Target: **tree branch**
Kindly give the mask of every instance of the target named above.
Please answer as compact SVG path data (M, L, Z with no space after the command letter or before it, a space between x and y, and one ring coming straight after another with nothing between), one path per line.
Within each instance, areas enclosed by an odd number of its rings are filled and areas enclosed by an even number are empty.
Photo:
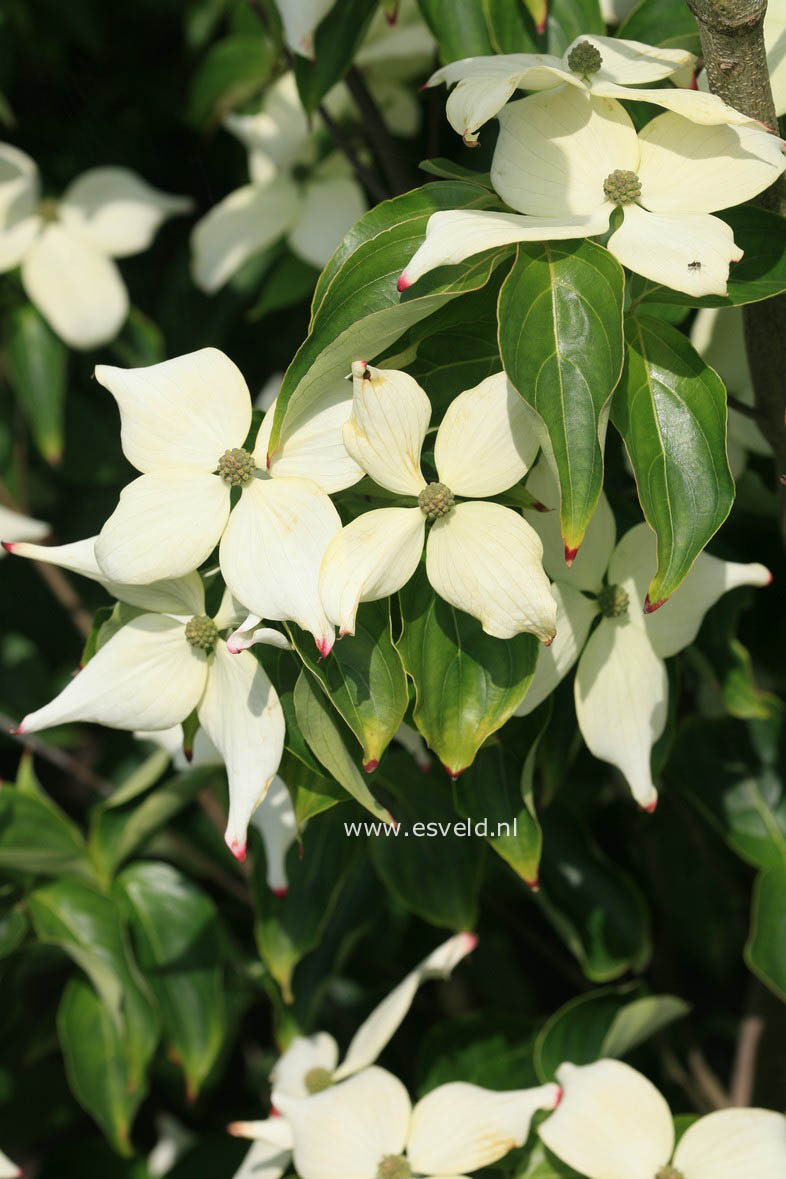
M62 749L49 745L34 735L23 734L19 735L15 732L16 722L7 714L0 712L0 725L10 738L32 752L34 756L40 757L89 787L104 797L108 797L115 788L108 780L96 774L76 758Z
M763 33L763 23L767 7L767 0L686 0L697 21L710 89L732 106L776 132L777 121L770 83ZM775 469L773 482L779 499L781 535L786 546L786 487L781 478L786 472L786 385L782 379L786 368L786 295L743 307L746 345L757 407L760 413L759 423L773 450ZM782 177L757 199L760 205L786 217L786 179Z
M417 182L411 175L409 166L392 138L360 71L355 66L351 66L346 75L345 82L363 119L363 127L378 159L387 176L394 195L400 195L410 190Z

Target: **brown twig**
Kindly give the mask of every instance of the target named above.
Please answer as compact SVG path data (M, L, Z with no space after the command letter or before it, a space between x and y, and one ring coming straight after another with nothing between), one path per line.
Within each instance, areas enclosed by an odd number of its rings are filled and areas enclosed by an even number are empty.
M758 422L762 420L763 414L757 407L748 405L740 400L735 396L727 392L727 402L729 407L739 413Z
M36 571L62 606L72 623L83 639L87 639L91 633L93 621L90 613L84 606L79 596L72 586L69 581L57 567L47 563L34 561Z
M407 162L401 154L386 125L360 71L355 66L351 66L346 75L345 81L362 117L364 130L379 162L387 175L393 195L400 195L412 189L417 183L411 174L411 170Z
M755 1089L757 1057L766 1022L762 1009L762 1001L764 994L762 984L755 978L751 984L747 1009L739 1025L735 1055L729 1083L729 1098L731 1106L746 1107L753 1105Z
M382 184L373 171L362 164L349 138L324 105L320 104L317 109L318 113L325 124L335 144L343 153L353 168L358 179L377 201L387 200L391 195Z
M690 1074L697 1091L703 1098L710 1110L726 1108L730 1105L730 1098L721 1082L708 1063L701 1050L697 1045L688 1049L687 1058Z
M108 780L96 774L67 752L47 744L34 735L15 733L16 723L8 714L0 712L0 726L6 731L8 736L37 756L78 780L103 796L109 796L115 788Z

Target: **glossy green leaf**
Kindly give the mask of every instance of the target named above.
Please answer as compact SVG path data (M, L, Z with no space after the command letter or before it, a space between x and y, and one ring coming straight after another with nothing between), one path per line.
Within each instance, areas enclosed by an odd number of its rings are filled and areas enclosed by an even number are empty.
M338 723L321 689L315 686L307 671L303 671L295 685L294 702L298 726L315 757L336 781L377 819L385 823L390 823L390 817L387 811L372 795L362 775L347 748Z
M138 308L132 307L120 333L111 343L111 350L123 367L138 367L152 365L163 361L168 356L163 332L156 323L145 315Z
M154 1006L129 954L125 934L117 907L110 898L82 882L71 880L54 882L38 889L29 895L27 903L35 933L42 942L59 946L89 977L122 1042L126 1068L132 1085L141 1086L158 1039L158 1022Z
M538 1085L538 1078L533 1066L531 1025L528 1020L502 1010L485 1009L482 1013L462 1013L459 1017L441 1021L431 1026L419 1046L425 1074L417 1092L420 1097L440 1085L458 1081L498 1090L520 1088ZM488 963L474 964L478 954L482 954L486 944L481 938L472 963L473 974L488 967Z
M488 55L496 51L492 45L486 20L482 0L418 0L421 12L438 42L441 62L445 63L470 56Z
M314 61L297 54L294 59L294 70L300 98L307 113L313 113L325 95L342 78L352 63L352 59L365 34L376 7L376 0L341 0L328 13L318 26L314 38Z
M24 304L6 315L5 342L5 372L21 410L28 423L35 445L44 459L58 465L63 455L65 401L67 382L68 349L32 304Z
M655 303L694 307L714 307L737 306L767 299L786 291L786 219L773 212L750 205L743 205L716 214L732 228L736 242L744 251L743 259L731 266L726 296L708 295L699 299L634 275L631 287L631 296L634 303L642 302L642 310L649 314L647 303L652 299Z
M633 9L619 27L617 35L622 38L670 48L684 48L699 56L701 49L697 26L687 4L682 0L641 0Z
M117 889L127 911L137 959L157 1000L164 1034L183 1070L189 1098L196 1096L223 1046L227 1031L227 1015L224 994L223 959L219 921L214 904L204 891L167 863L141 862L128 867L118 879Z
M442 179L472 182L482 185L488 189L492 189L490 173L477 171L444 157L437 157L421 161L419 165L420 169L430 175L436 176Z
M599 33L604 34L606 30L600 11L599 0L549 0L547 26L547 51L552 54L561 55L572 41L583 34Z
M482 743L508 720L523 699L534 674L539 642L532 635L520 634L508 641L485 635L478 620L452 607L431 589L423 565L400 594L403 629L397 645L407 671L415 683L416 700L413 714L416 726L451 775L456 776L471 765Z
M752 971L786 1003L786 858L781 863L770 868L761 874L755 883L752 902L750 935L745 948L745 960Z
M499 54L514 53L537 53L538 45L535 36L536 26L545 27L547 0L481 0L492 51Z
M606 982L616 979L629 970L641 970L646 964L651 953L649 912L644 899L633 881L607 858L575 817L563 807L552 805L542 816L544 842L538 902L552 925L579 962L587 978L594 982Z
M313 638L292 624L287 627L291 640L302 660L360 742L364 767L368 771L373 770L403 720L409 701L407 681L400 656L392 640L389 600L363 603L358 609L355 636L346 636L335 644L329 658L321 660L315 656Z
M75 1097L87 1112L97 1121L115 1150L126 1156L133 1153L130 1141L130 1128L136 1111L146 1094L147 1084L132 1079L125 1062L123 1040L108 1010L91 986L83 979L71 979L67 985L58 1010L57 1027L69 1085Z
M218 123L236 107L248 101L260 92L268 79L275 61L274 49L268 39L260 34L238 34L216 41L192 77L188 96L187 115L189 122L196 127L212 126Z
M0 791L0 869L55 875L62 874L88 876L91 871L84 840L77 827L63 814L43 799L6 784Z
M292 253L286 252L272 264L264 279L261 293L257 301L248 313L249 321L254 322L276 311L291 307L311 297L313 293L319 272L313 265L303 261Z
M525 1170L517 1172L516 1179L584 1179L581 1175L571 1168L545 1147L542 1142L537 1141L528 1159Z
M368 847L378 875L394 898L412 912L432 924L457 931L472 929L476 923L478 896L486 841L469 830L467 820L461 820L453 808L449 781L437 768L426 773L415 768L411 759L402 751L391 751L379 770L379 780L394 797L393 810L397 826L368 837Z
M260 954L267 967L281 987L287 1002L293 1002L291 986L294 969L305 954L317 946L339 896L347 868L360 843L347 836L343 828L344 808L339 812L323 815L304 830L302 847L292 846L287 857L288 892L283 896L276 896L268 886L265 875L264 855L252 857L254 893L257 916L255 931Z
M395 289L399 276L422 241L429 216L440 209L497 207L499 198L480 186L458 182L444 182L427 185L375 207L350 229L323 272L314 295L310 332L286 373L277 401L269 447L273 453L285 426L318 403L327 382L347 376L354 359L372 360L411 326L458 295L484 286L502 253L498 250L478 255L457 266L438 268L402 295Z
M627 355L622 380L612 402L611 419L622 436L635 473L639 498L645 517L657 536L658 567L647 594L653 605L665 601L683 581L694 561L728 515L734 498L734 486L726 455L726 395L722 381L694 349L685 335L661 319L637 315L626 320Z
M548 434L561 487L560 519L565 550L578 549L603 487L603 454L610 399L622 371L624 349L622 319L625 282L623 269L608 251L592 241L519 245L515 262L502 287L498 307L500 352L506 373L525 401L538 413Z
M628 1003L615 1015L601 1045L601 1056L622 1057L632 1051L640 1044L675 1021L687 1015L691 1009L690 1004L676 996L664 994L643 996Z
M8 957L25 941L29 928L29 921L23 909L19 905L6 909L0 915L0 959Z

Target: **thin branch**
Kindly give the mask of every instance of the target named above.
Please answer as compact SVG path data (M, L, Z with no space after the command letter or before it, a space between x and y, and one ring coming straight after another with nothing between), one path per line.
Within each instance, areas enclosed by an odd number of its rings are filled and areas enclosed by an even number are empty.
M384 121L360 71L355 66L351 66L346 75L345 81L362 117L364 130L382 167L386 173L394 195L400 195L410 190L418 182L411 176L411 170L407 162L402 156Z
M691 1077L698 1092L703 1098L707 1106L712 1110L727 1108L730 1104L730 1099L721 1082L708 1063L700 1048L694 1046L688 1050L687 1059Z
M72 586L69 581L57 567L47 563L34 561L36 571L62 606L72 623L83 639L87 639L91 633L93 621L92 616L83 604L79 596Z
M751 984L746 1012L739 1024L735 1056L729 1083L729 1094L731 1106L748 1107L753 1104L756 1076L756 1068L759 1048L766 1024L762 1008L764 995L762 984L755 978Z
M317 109L319 114L338 148L342 151L353 168L358 179L378 202L389 199L391 194L387 191L373 171L362 164L349 138L324 105L320 104Z
M16 733L16 722L6 714L0 711L0 725L10 738L37 756L78 780L103 796L109 796L115 788L108 780L96 774L74 757L65 751L47 744L34 735Z
M729 408L733 409L737 412L757 422L761 422L764 416L761 410L754 406L748 405L740 400L735 396L727 392L727 401Z

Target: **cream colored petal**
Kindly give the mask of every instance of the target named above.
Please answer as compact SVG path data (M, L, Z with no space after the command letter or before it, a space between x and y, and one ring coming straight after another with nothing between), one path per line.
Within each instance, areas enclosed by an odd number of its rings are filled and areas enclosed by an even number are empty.
M209 671L206 691L198 709L199 720L225 762L229 786L229 811L225 836L226 844L238 859L245 859L247 828L252 814L263 800L281 761L285 732L284 715L275 689L259 662L248 652L231 654L222 640L216 645Z
M552 583L551 591L557 603L556 634L553 642L549 647L543 646L539 649L535 675L524 699L514 715L526 716L550 695L577 661L587 639L591 625L598 613L598 605L572 585L559 582Z
M726 295L730 263L739 261L744 252L735 243L732 229L720 219L704 213L654 213L634 204L625 207L622 225L609 237L608 248L621 264L655 282L698 298L710 294Z
M601 1060L586 1066L562 1065L557 1071L557 1079L562 1088L562 1098L555 1112L540 1125L538 1132L545 1145L562 1160L588 1179L655 1179L657 1172L669 1162L674 1142L673 1123L667 1103L650 1081L628 1065L616 1060Z
M431 404L426 394L412 377L401 371L376 369L359 362L353 365L353 410L343 429L344 445L351 456L379 485L397 493L416 496L426 484L420 468L420 453L431 416Z
M419 768L425 772L431 768L432 758L424 741L420 734L406 723L402 723L394 735L394 739L412 756Z
M407 1156L417 1174L442 1176L456 1172L469 1172L490 1165L527 1140L532 1117L539 1109L553 1109L559 1099L559 1087L552 1083L535 1088L509 1091L494 1091L461 1081L438 1086L417 1103L413 1109Z
M141 476L126 487L121 493L118 506L105 524L95 543L95 556L106 578L126 584L146 584L152 581L181 576L193 571L207 558L217 543L225 526L230 510L229 488L217 477L197 471L159 471Z
M668 680L664 664L657 655L643 630L623 616L619 619L603 619L589 639L579 660L574 687L575 707L580 730L587 746L594 756L617 767L626 779L636 801L644 808L653 809L657 800L657 793L651 776L650 757L652 747L664 730L668 711Z
M313 40L317 27L333 6L336 0L275 0L283 25L286 43L294 53L310 58L314 57L314 45Z
M260 643L277 647L282 650L291 650L291 644L283 633L273 628L259 626L261 619L257 615L249 614L227 639L227 645L230 652L235 653L249 648Z
M664 605L654 612L645 616L644 626L655 653L662 658L668 658L690 644L696 637L705 614L725 592L743 585L762 587L771 584L772 574L763 564L726 562L702 551L681 584ZM656 571L657 555L655 535L647 524L639 524L625 534L616 549L609 567L609 582L633 581L638 601L643 601L648 586Z
M155 189L135 173L126 168L98 167L85 172L69 186L58 204L58 215L62 221L83 235L99 250L114 257L126 257L147 249L164 220L171 216L188 212L193 204L190 198L172 195Z
M434 74L428 84L433 85L440 81L459 82L448 96L445 113L451 125L470 146L477 144L477 130L499 112L518 89L533 90L546 90L565 83L580 84L580 80L566 70L559 58L548 55L533 55L513 54L468 59L450 64Z
M668 77L696 61L695 56L684 49L672 49L649 45L636 41L592 35L581 35L570 44L563 55L565 63L576 44L584 42L595 46L601 54L602 62L600 69L590 79L593 85L596 79L627 85L639 85Z
M236 190L216 205L196 224L191 234L192 273L195 284L207 294L213 294L229 281L247 260L284 236L291 228L299 214L300 198L296 186L287 177L278 177L266 186L247 185Z
M300 257L317 268L323 268L348 230L367 211L367 204L362 190L354 179L338 177L313 181L305 187L297 218L288 236L289 247Z
M184 720L193 710L202 695L207 677L207 658L203 652L191 646L185 638L184 624L168 615L144 614L127 623L109 640L51 703L25 717L18 731L30 732L73 721L87 721L122 729L166 729Z
M127 369L98 365L95 372L96 379L114 396L120 411L122 448L130 462L142 472L187 468L209 472L215 471L220 457L227 449L242 447L251 423L251 401L247 385L239 369L223 352L214 348L205 348L150 366Z
M757 1108L736 1108L718 1110L694 1122L680 1139L674 1155L674 1167L688 1179L739 1179L743 1176L758 1179L781 1179L786 1173L786 1119L781 1113Z
M426 543L426 569L431 586L449 603L477 618L486 633L499 638L510 638L521 632L530 632L546 643L553 640L556 627L556 603L542 565L542 544L536 532L518 513L509 508L490 502L471 501L460 504L433 524Z
M351 1041L341 1065L334 1071L334 1080L339 1081L365 1068L373 1063L390 1040L409 1010L419 986L428 979L448 977L454 968L477 945L477 937L470 933L460 933L449 939L437 948L412 971L404 979L372 1012L358 1029Z
M372 1067L335 1086L308 1098L277 1097L277 1106L292 1127L295 1168L301 1179L375 1179L380 1163L385 1156L402 1154L406 1141L411 1109L407 1091L398 1079L380 1068Z
M37 166L30 156L10 144L0 143L0 226L6 228L32 214L40 197L40 186Z
M22 280L26 293L56 333L70 346L76 349L88 350L110 341L120 330L128 314L128 294L116 264L82 236L57 221L47 225L31 246L22 261Z
M281 1179L289 1167L291 1153L288 1149L282 1150L277 1146L264 1140L257 1140L252 1143L239 1169L235 1173L232 1179ZM284 1119L272 1119L282 1121Z
M224 121L224 126L242 142L249 152L251 178L256 182L268 183L279 171L289 169L294 162L307 162L304 152L312 137L312 127L300 101L294 70L289 70L266 89L260 108L255 113L243 115L229 114ZM262 159L267 162L262 171Z
M639 173L642 185L641 204L654 212L711 213L743 202L757 195L773 183L786 167L782 139L761 129L723 125L709 125L687 122L678 114L668 112L657 117L647 124L639 135L641 158Z
M253 1121L234 1121L227 1126L228 1132L234 1136L264 1143L281 1151L291 1152L292 1144L292 1134L286 1119L278 1115L272 1114L268 1119Z
M544 555L543 560L545 570L552 578L581 590L597 593L601 588L616 539L616 527L612 510L604 492L600 497L578 552L570 566L566 565L559 516L559 486L543 455L527 479L526 489L550 510L543 512L528 512L527 518L543 542Z
M323 1070L332 1075L338 1062L339 1050L335 1039L326 1032L319 1032L307 1037L296 1036L286 1050L277 1061L270 1074L275 1106L282 1096L297 1097L306 1097L309 1091L305 1083L306 1076L313 1069Z
M275 403L268 409L257 436L254 453L258 466L263 469L267 467L272 477L303 477L311 479L327 493L332 494L353 485L365 475L364 469L349 454L344 444L342 430L352 411L352 384L342 377L325 384L317 404L298 416L288 416L285 427L286 432L268 463L267 453L274 415Z
M257 478L243 491L221 539L220 562L223 576L230 589L253 613L271 620L292 620L312 634L321 653L325 656L332 648L334 633L321 604L318 587L320 566L327 546L341 528L340 517L327 495L311 480L296 478Z
M22 1169L18 1166L2 1152L0 1152L0 1179L21 1179L23 1174Z
M778 117L786 113L786 10L781 0L770 0L764 19L764 35L771 85L776 113Z
M327 617L340 628L340 634L354 634L356 612L360 602L377 600L396 592L410 579L418 565L423 547L425 528L425 517L419 508L395 508L378 509L359 516L337 534L325 552L319 579L319 590Z
M606 203L587 215L565 215L558 217L539 217L479 210L458 210L434 213L429 219L424 241L415 253L398 280L398 289L403 292L425 274L439 266L457 264L474 255L493 248L524 241L577 239L602 234L607 230L612 206Z
M736 126L748 126L761 130L761 124L736 110L717 96L700 90L685 89L673 86L655 89L643 89L621 86L608 82L593 83L592 90L594 95L624 100L652 103L671 111L695 123L708 125L725 124Z
M456 495L474 497L494 496L521 480L535 459L539 445L535 427L538 418L508 380L503 371L458 395L449 406L437 431L434 456L439 477Z
M290 795L285 783L276 774L262 803L251 816L251 823L260 833L265 848L266 868L266 880L269 888L278 895L283 895L287 892L286 855L290 847L297 837L296 818Z
M500 133L492 160L491 175L493 186L506 203L518 212L554 219L571 216L586 216L597 212L606 202L603 183L608 174L616 169L637 171L639 152L635 128L623 107L611 98L592 99L585 90L574 87L563 87L557 90L534 95L509 105L500 113Z
M45 522L24 515L0 504L0 540L6 552L14 552L18 555L32 555L25 549L41 547L34 544L25 543L36 541L47 536L51 527Z
M39 217L34 215L22 218L7 226L0 226L0 273L4 273L15 268L20 265L43 227L43 223Z

